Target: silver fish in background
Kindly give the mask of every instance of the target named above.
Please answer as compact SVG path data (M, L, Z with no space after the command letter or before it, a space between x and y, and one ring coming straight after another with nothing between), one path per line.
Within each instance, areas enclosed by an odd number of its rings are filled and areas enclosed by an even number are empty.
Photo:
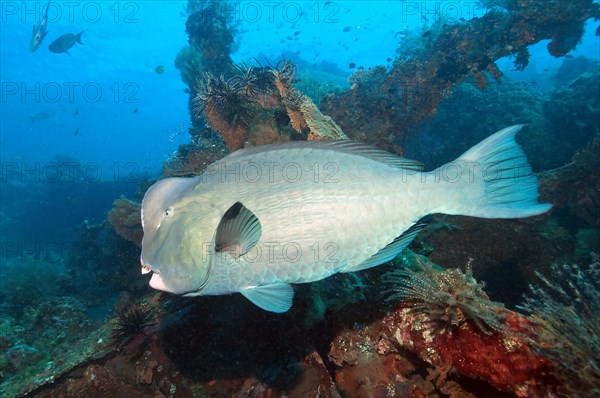
M76 44L74 43L85 44L81 42L81 36L84 32L83 31L75 35L71 33L64 34L52 42L49 46L49 51L56 53L67 53L69 56L68 50Z
M421 164L352 141L324 142L295 142L240 150L214 163L200 176L193 178L169 178L161 180L148 189L142 202L142 224L144 232L141 257L142 273L153 272L150 282L152 288L187 296L228 294L238 292L263 309L274 312L286 312L291 306L294 293L290 284L318 281L339 272L354 272L370 268L391 260L409 244L425 224L418 222L426 215L439 213L490 218L516 218L538 215L550 209L552 205L538 203L538 184L521 148L513 138L522 126L513 126L497 132L466 152L455 161L430 172L421 172Z
M49 4L46 7L45 13L38 26L33 25L33 29L32 36L30 43L30 51L35 52L41 45L43 41L47 34L46 28L48 17L48 12Z

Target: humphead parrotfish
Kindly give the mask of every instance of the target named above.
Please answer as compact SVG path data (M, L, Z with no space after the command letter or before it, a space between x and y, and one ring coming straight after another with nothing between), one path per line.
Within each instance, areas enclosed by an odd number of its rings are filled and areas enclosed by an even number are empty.
M71 54L67 51L72 47L73 47L75 43L84 44L81 40L81 36L85 32L82 32L75 34L70 33L64 34L52 42L49 46L49 51L56 53L66 53L69 55Z
M492 218L517 218L538 215L550 209L552 205L538 203L538 183L521 148L513 137L523 126L517 125L499 131L467 151L456 160L430 172L421 172L421 164L354 141L291 142L239 150L214 163L201 175L191 178L166 178L152 185L144 196L141 214L143 234L141 259L142 273L153 272L149 285L156 289L188 296L220 295L238 292L263 309L274 312L286 312L291 306L294 293L291 284L318 281L339 272L354 272L377 266L394 258L411 242L425 224L421 221L425 216L435 213Z

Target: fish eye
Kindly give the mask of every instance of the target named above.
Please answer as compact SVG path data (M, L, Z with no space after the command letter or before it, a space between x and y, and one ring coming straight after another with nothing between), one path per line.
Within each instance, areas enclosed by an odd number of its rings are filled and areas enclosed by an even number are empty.
M168 208L164 210L164 215L165 217L169 217L173 215L173 208L171 207Z

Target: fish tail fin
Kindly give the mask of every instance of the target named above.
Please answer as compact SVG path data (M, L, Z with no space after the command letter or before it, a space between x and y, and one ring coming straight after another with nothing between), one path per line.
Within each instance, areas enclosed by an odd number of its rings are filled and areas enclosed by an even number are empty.
M453 162L443 166L435 172L445 167L449 167L460 172L460 182L456 184L445 184L449 192L445 192L447 199L456 198L453 204L456 211L442 211L451 214L459 214L485 218L518 218L539 215L551 209L551 204L543 204L538 202L538 179L533 173L531 168L521 147L515 140L516 133L522 129L523 125L515 125L499 131L484 140L467 151Z
M81 40L81 37L84 32L85 31L82 31L76 35L76 40L79 44L83 45L84 44Z

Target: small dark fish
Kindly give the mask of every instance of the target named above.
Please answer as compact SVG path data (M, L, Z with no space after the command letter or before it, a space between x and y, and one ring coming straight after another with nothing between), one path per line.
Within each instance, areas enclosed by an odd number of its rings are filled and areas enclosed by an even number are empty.
M347 32L351 31L351 27L349 26L347 26L343 28L343 32Z
M133 113L138 113L138 108L137 107L133 109Z
M566 58L570 59L573 58L573 55L569 54L565 55L565 59Z
M49 45L49 51L56 53L65 53L69 54L68 50L76 44L74 43L85 44L81 42L81 36L84 32L82 31L76 35L71 33L64 34L58 38Z
M73 133L74 136L77 136L79 133L80 129L78 128L76 128Z
M425 32L422 34L422 37L427 37L432 33L430 30Z
M301 32L302 31L295 31L294 34L294 36L298 36Z
M356 67L356 64L353 62L352 61L349 65L349 68L352 69Z
M76 116L79 115L79 109L77 109L76 108L75 113Z
M421 21L424 22L429 22L429 20L425 14L421 14Z
M159 65L155 67L155 72L158 74L164 74L166 69L165 68L163 65Z
M393 59L389 57L385 60L388 62L391 62L392 60Z
M40 111L33 114L29 115L29 118L33 124L34 123L43 120L48 119L54 116L54 112L50 111Z
M184 93L189 94L190 93L190 89L189 88L185 88L184 91Z
M45 13L43 17L40 22L40 25L36 28L34 23L33 28L32 37L30 43L30 51L33 52L37 50L41 45L42 41L43 41L47 34L46 28L48 16L48 13L49 3L46 7Z
M294 39L290 36L287 36L287 40L292 40Z

